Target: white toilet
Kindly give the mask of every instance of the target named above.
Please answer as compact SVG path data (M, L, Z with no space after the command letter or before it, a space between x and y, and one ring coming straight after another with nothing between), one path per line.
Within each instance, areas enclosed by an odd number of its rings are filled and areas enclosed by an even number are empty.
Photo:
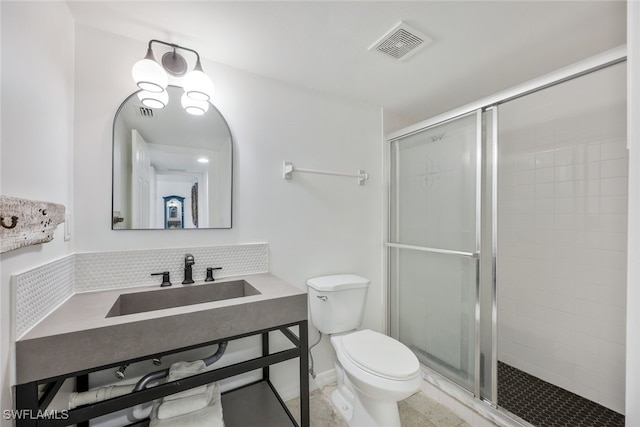
M336 368L338 387L332 394L332 400L334 405L350 427L400 427L400 423L397 402L408 397L420 389L421 379L419 362L415 355L403 344L388 336L369 330L355 330L361 325L369 280L353 274L341 274L312 278L307 281L309 288L309 300L312 324L322 333L331 335L331 341L337 356Z

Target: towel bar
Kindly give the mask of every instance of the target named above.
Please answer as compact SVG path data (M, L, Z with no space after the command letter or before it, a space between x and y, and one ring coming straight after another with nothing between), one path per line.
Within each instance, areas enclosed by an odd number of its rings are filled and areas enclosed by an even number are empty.
M298 172L318 174L337 176L342 176L347 177L358 178L359 185L364 185L364 181L368 179L369 175L363 170L358 170L358 174L343 173L339 172L325 171L320 170L299 168L294 166L292 162L286 161L283 164L283 179L292 179L292 175L293 171Z

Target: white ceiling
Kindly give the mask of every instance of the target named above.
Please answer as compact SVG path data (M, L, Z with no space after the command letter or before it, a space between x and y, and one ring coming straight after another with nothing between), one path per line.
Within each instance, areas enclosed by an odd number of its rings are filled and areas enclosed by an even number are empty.
M295 1L284 2L262 1L143 1L139 2L121 1L68 1L69 7L77 22L144 41L155 38L196 49L204 58L292 84L381 107L411 123L452 109L625 43L626 33L626 3L615 1ZM404 62L398 62L367 49L400 21L404 21L435 40L431 45Z

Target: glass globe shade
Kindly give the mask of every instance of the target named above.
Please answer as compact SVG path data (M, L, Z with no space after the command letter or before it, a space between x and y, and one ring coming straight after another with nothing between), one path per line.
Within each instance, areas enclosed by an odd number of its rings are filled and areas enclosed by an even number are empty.
M190 98L201 101L207 101L211 98L214 89L213 84L209 77L202 71L196 68L184 77L183 86L186 94Z
M132 68L132 76L137 86L146 91L159 93L164 91L168 83L168 77L161 65L154 60L147 57L136 62Z

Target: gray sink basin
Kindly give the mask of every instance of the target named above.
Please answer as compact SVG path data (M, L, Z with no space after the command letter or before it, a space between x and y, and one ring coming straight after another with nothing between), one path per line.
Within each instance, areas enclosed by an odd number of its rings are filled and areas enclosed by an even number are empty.
M105 317L112 317L164 309L237 298L261 294L254 287L244 280L217 282L201 285L176 287L176 288L133 293L121 294L117 299Z

